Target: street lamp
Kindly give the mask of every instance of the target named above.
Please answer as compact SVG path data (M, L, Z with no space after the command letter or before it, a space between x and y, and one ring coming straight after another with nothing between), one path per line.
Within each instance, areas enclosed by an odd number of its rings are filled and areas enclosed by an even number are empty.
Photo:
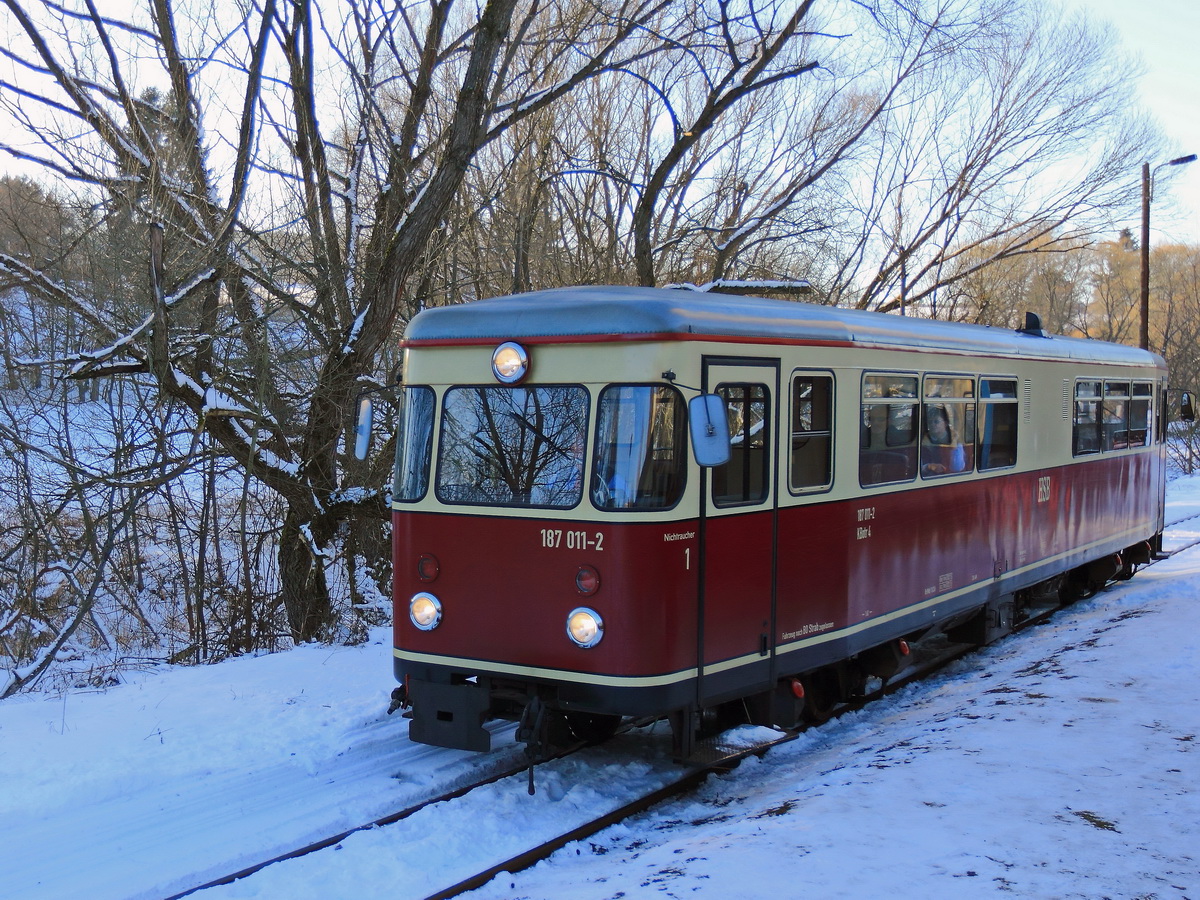
M1149 261L1150 225L1151 173L1150 165L1147 161L1142 168L1142 211L1141 234L1140 300L1139 345L1142 349L1149 349L1149 289L1150 267ZM1190 154L1170 160L1155 167L1154 172L1165 166L1177 166L1197 161L1197 154Z

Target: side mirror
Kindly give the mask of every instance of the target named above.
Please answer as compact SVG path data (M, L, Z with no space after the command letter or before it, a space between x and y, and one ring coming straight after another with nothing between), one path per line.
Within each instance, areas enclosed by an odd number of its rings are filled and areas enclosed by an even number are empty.
M1195 413L1192 396L1190 392L1182 392L1180 402L1180 418L1182 421L1195 422Z
M707 467L719 466L728 462L731 456L731 448L727 412L724 400L717 394L702 394L691 399L688 405L693 454L698 464Z
M365 460L368 454L373 426L373 403L370 396L359 396L355 428L355 440L354 455L360 460Z

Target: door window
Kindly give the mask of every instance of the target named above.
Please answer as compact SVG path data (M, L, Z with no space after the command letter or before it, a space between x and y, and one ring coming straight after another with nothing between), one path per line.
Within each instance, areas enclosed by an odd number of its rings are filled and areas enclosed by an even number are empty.
M761 502L769 494L769 428L768 393L765 385L742 383L720 384L715 391L726 401L731 442L731 457L729 462L712 470L712 497L715 506L724 507Z

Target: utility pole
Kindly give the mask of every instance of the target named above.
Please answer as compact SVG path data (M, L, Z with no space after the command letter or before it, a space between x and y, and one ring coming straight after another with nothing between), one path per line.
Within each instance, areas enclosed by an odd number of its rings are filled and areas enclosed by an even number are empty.
M1139 328L1139 347L1149 350L1149 295L1150 273L1150 207L1152 180L1150 164L1147 162L1142 165L1142 195L1140 260L1140 305ZM1155 167L1155 171L1164 166L1174 166L1194 162L1198 158L1195 153L1170 160Z

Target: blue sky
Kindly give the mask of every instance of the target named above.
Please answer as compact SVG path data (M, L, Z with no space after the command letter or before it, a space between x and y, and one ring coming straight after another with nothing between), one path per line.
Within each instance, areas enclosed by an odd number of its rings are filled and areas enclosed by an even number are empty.
M1106 20L1115 26L1125 47L1141 57L1146 71L1139 84L1139 92L1146 107L1158 120L1170 142L1165 158L1148 160L1153 164L1190 153L1200 154L1200 5L1193 0L1083 0L1077 4L1097 20ZM1171 172L1170 201L1163 192L1158 195L1152 208L1152 244L1171 241L1200 243L1200 160ZM1139 178L1142 159L1130 160L1131 178ZM1133 219L1129 224L1136 232L1139 222Z

